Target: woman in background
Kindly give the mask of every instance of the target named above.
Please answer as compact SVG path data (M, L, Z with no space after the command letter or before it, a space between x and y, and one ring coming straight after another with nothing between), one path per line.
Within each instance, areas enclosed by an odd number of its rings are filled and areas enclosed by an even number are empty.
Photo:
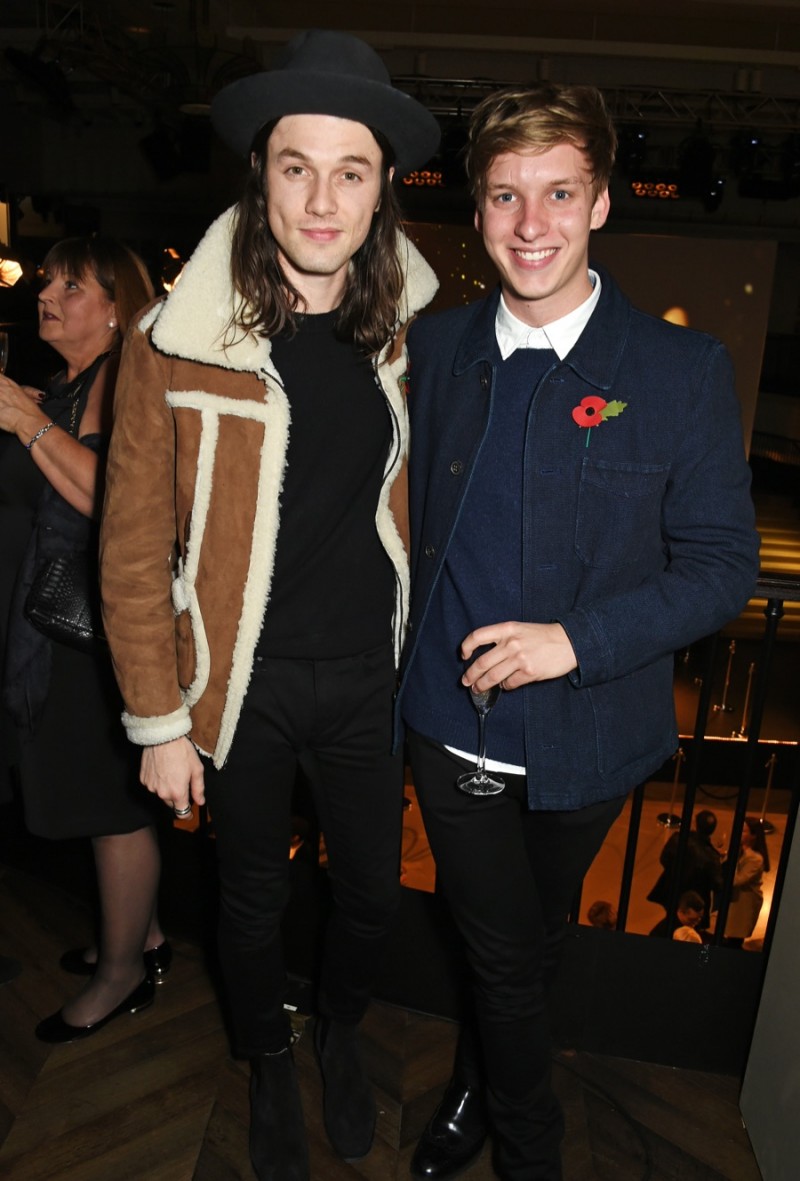
M127 743L120 722L121 704L107 650L81 651L43 636L26 618L23 606L37 569L63 534L80 542L92 575L96 579L97 523L102 503L103 474L121 340L131 317L154 296L144 263L130 249L108 237L66 239L52 248L43 262L44 284L38 298L40 337L62 356L65 366L41 393L0 376L0 548L17 544L21 528L28 527L29 539L11 596L5 638L3 701L16 726L19 740L19 774L27 826L34 835L54 839L89 836L93 847L101 910L98 946L65 953L62 967L88 977L85 988L36 1028L37 1037L48 1042L66 1042L91 1035L117 1015L149 1006L154 997L154 977L167 971L171 952L160 927L155 905L161 864L150 796L138 784L138 753ZM2 577L14 578L15 561Z
M763 873L769 871L770 865L763 825L757 817L745 816L725 931L725 945L741 947L745 939L749 938L756 926L763 902Z

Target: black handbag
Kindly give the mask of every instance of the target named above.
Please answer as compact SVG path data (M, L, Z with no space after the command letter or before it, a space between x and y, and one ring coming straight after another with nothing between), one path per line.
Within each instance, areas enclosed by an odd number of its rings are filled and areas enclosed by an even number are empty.
M31 624L50 639L86 652L95 651L106 643L102 625L99 587L86 551L51 558L37 570L24 604L24 614Z
M38 511L36 555L33 575L23 606L24 616L37 630L52 640L85 652L90 652L107 647L102 622L98 569L98 540L95 528L49 485L43 492ZM103 353L71 385L71 409L67 432L77 438L77 429L96 374L108 354ZM87 443L95 452L98 446Z

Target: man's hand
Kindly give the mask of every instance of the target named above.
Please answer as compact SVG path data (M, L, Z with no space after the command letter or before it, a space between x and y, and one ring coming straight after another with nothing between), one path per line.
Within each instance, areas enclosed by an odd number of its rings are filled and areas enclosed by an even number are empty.
M184 810L193 802L201 806L205 801L204 788L204 775L202 762L191 742L185 736L160 745L145 747L142 754L140 776L141 783L170 807L178 811Z
M556 678L567 674L577 667L577 661L570 641L562 626L557 623L525 623L509 621L476 629L465 638L461 650L463 660L469 660L476 649L489 645L494 646L474 660L462 677L462 684L483 691L499 683L508 691L528 683Z

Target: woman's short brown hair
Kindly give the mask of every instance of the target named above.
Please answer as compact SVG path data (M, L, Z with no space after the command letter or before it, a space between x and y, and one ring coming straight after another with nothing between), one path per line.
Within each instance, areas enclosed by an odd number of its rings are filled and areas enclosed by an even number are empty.
M466 157L466 167L473 195L479 207L484 200L487 172L496 156L507 152L538 154L564 142L571 143L586 154L592 174L595 197L607 188L616 152L617 139L611 118L600 91L591 86L543 84L535 87L507 87L488 96L476 107L471 117Z
M48 251L41 268L46 272L60 271L81 280L88 272L93 276L111 301L115 303L117 323L120 335L124 336L132 317L154 297L153 286L144 263L131 249L114 238L98 234L87 237L66 238L57 243Z

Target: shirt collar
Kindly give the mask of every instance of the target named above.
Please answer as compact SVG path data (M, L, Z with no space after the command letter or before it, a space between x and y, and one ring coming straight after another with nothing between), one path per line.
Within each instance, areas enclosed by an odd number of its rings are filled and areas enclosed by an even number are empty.
M589 297L570 313L540 328L530 326L519 319L509 310L501 293L496 315L495 326L496 338L501 355L504 361L518 348L552 349L562 361L577 341L589 320L600 297L601 283L599 275L590 269L589 276L593 289Z

